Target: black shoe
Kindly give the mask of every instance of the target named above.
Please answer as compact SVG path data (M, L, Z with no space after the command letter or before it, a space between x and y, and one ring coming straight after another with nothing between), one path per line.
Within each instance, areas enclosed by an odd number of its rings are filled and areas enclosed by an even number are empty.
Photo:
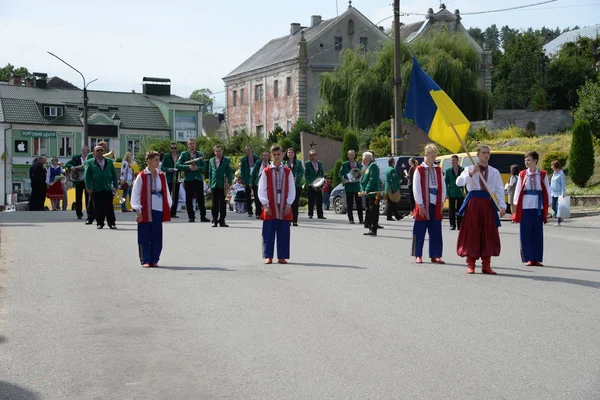
M195 219L189 219L190 224L191 223L194 223L195 221Z
M455 228L457 227L450 227L450 231L451 229L452 231L457 229Z
M109 229L114 230L118 229L117 228L117 226L115 225L109 225Z
M78 216L77 219L80 220L82 219L82 216Z
M89 225L93 224L94 221L92 220L86 220L85 225Z
M384 229L384 227L380 225L378 225L377 228L380 229Z
M216 221L212 222L212 227L217 227L218 225Z
M293 222L293 224L292 225L296 227L298 226L298 223L297 222Z
M218 224L220 225L218 226L223 227L229 227L229 225L224 222Z
M104 225L97 225L97 229L103 229Z
M323 216L319 216L321 217L318 217L318 219L327 219L327 218Z
M256 215L256 219L260 219L260 216L258 215Z
M394 221L394 218L388 218L385 220L390 221Z
M207 219L209 218L203 217L199 220L202 222L211 222L211 220Z
M248 213L248 217L252 217L254 214L252 213Z
M172 215L171 218L178 218L180 217L176 215Z
M311 215L309 215L308 218L311 219L314 217Z
M368 236L377 236L377 233L373 232L366 232L368 233L363 233L363 235Z
M354 224L356 223L352 220L348 222L350 223L348 224Z

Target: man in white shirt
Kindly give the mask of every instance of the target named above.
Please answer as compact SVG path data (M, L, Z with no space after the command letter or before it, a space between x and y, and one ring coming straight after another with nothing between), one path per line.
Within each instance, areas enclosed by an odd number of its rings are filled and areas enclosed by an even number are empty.
M497 273L491 269L491 256L499 256L501 247L498 229L500 222L499 216L505 216L506 205L504 199L504 188L499 171L488 164L490 156L490 146L480 145L477 151L478 163L466 168L456 180L456 185L460 187L467 186L468 194L458 215L464 216L458 236L457 247L457 255L467 258L467 273L472 275L475 271L475 263L479 257L482 261L482 273L492 275ZM487 188L481 180L480 172L487 184ZM491 196L498 200L499 210L494 201Z
M263 222L262 230L264 263L273 264L275 240L277 240L277 247L278 263L286 265L290 255L290 224L293 219L291 207L295 197L295 184L293 175L289 167L282 165L283 153L281 147L277 145L273 145L270 150L273 163L265 168L259 180L258 187L258 195L263 208L261 215Z

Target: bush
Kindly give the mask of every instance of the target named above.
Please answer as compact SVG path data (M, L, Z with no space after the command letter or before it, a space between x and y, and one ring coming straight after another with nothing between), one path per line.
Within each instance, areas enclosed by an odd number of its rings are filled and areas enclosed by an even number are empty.
M591 132L591 126L589 122L585 120L576 120L572 133L572 143L569 158L569 175L572 181L579 187L585 187L588 181L593 174L594 168L594 150Z
M391 155L391 137L376 137L371 140L370 149L375 153L375 157L385 157Z
M553 172L551 166L552 161L556 160L560 162L562 168L565 168L568 158L568 153L560 151L550 151L544 155L541 163L540 168L546 171L550 174Z
M522 138L529 137L528 133L525 129L514 126L511 126L508 128L497 132L497 137L504 139L509 139Z
M332 184L334 188L341 183L341 179L339 177L339 172L341 168L343 162L340 158L339 160L337 160L332 169L332 170L327 174L330 175L332 180Z
M376 132L375 128L366 128L359 130L357 134L358 140L358 149L362 151L362 150L367 149L370 145L371 140L375 137L375 132Z
M592 136L596 141L600 141L600 83L589 80L585 84L578 92L579 102L574 114L576 120L585 120L589 121Z
M140 170L144 169L146 166L145 156L148 151L156 151L160 153L162 159L162 155L170 152L170 145L172 141L171 139L151 139L150 142L143 142L139 152L136 154L135 159L136 162L139 166ZM182 144L178 142L178 153L186 149L186 147Z
M294 144L294 148L299 150L301 147L300 140L301 132L310 133L314 133L314 129L312 125L308 122L300 118L296 122L290 132L288 132L288 136Z
M345 160L347 156L348 150L353 150L357 153L359 151L358 142L358 138L356 134L352 131L348 130L345 134L343 139L341 155L341 159Z
M382 137L391 138L391 131L392 127L391 123L391 119L390 119L381 123L375 130L375 137Z
M292 140L288 137L283 137L279 142L279 144L283 151L284 152L289 148L291 147L292 149L294 146L294 144Z

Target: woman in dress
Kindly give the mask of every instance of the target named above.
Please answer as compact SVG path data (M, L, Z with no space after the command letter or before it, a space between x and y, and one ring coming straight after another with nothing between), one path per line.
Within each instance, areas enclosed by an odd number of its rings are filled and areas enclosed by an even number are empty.
M505 189L508 195L508 202L506 205L506 213L511 214L510 204L513 204L514 196L518 177L520 170L519 166L515 164L510 167L510 177L509 182L505 185Z
M46 178L47 190L46 194L50 201L52 209L52 211L56 211L60 210L59 206L59 202L63 199L63 189L61 179L64 179L63 170L61 166L59 165L58 158L54 157L51 160L51 166L47 169Z
M133 176L133 171L131 167L132 160L132 156L131 152L127 152L123 158L121 165L120 177L121 185L122 190L123 188L123 193L122 197L126 200L129 195L131 203L131 199ZM130 212L126 206L127 202L121 203L122 212Z
M165 174L158 167L160 163L160 156L158 152L151 151L146 154L147 168L139 173L133 185L131 200L132 207L137 213L136 220L138 224L138 241L140 261L144 268L153 267L158 267L158 262L162 251L163 235L163 221L170 221L170 213L172 201L168 188Z

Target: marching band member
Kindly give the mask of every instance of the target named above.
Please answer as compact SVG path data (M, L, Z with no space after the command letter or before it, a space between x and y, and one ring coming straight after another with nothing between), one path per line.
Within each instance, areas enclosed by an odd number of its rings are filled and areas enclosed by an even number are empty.
M97 229L102 229L104 225L105 216L110 229L117 229L116 224L116 219L113 206L113 194L112 187L116 188L118 183L118 177L113 164L112 160L104 157L104 148L99 145L94 148L94 158L87 161L85 169L85 183L88 193L92 194L94 205L94 211L97 224Z
M360 224L363 224L363 212L362 201L358 194L361 190L360 185L360 180L353 181L348 178L348 175L352 170L357 169L362 172L362 167L355 159L356 155L355 150L348 150L347 155L348 160L343 162L338 174L344 187L346 198L347 212L349 223L354 225L354 218L353 216L354 202L357 206L357 213Z
M52 211L60 211L59 202L63 198L63 190L62 185L59 178L63 173L63 169L58 163L58 158L52 156L51 161L51 165L47 168L46 175L46 180L47 190L46 194L50 201L52 209Z
M233 172L231 166L231 160L227 157L223 156L222 150L220 146L215 146L213 149L215 157L211 158L209 162L209 176L212 195L212 227L229 227L225 222L227 207L225 194L228 190L227 186L233 183Z
M514 199L516 210L512 217L515 222L520 223L520 231L521 253L522 262L529 266L543 266L543 226L547 221L549 206L552 202L552 195L546 171L538 169L539 154L535 151L531 151L525 154L525 160L526 170L520 172L517 182Z
M251 179L255 196L254 200L255 204L256 218L259 219L262 212L262 204L258 195L258 184L265 168L270 164L270 152L266 151L262 153L261 158L260 165L256 165L252 172Z
M322 191L313 189L312 182L320 177L324 177L322 162L317 160L317 153L313 150L309 150L309 160L306 161L305 166L305 178L307 186L308 204L308 215L309 219L313 219L313 212L316 202L317 213L318 219L326 219L323 214L323 204Z
M261 218L263 222L262 234L263 242L264 263L269 264L273 263L275 242L277 240L277 249L278 263L286 265L290 255L290 223L293 219L291 205L295 198L295 184L293 175L290 169L282 164L283 153L280 146L274 144L270 150L273 163L265 168L260 178L258 188L259 197L263 207Z
M449 205L449 219L451 230L459 229L462 221L462 217L457 215L458 210L461 208L464 200L463 190L456 185L456 180L463 172L464 168L459 165L459 159L457 155L452 155L451 160L451 166L445 172L446 191L448 195Z
M108 144L104 141L100 141L96 143L96 146L101 146L103 150L103 154L107 154L108 152ZM91 152L87 155L86 160L86 161L89 160L93 159L95 156L95 152Z
M161 166L161 170L165 173L171 194L172 198L172 205L170 213L171 218L178 218L177 213L179 198L180 187L181 185L178 179L178 171L176 167L179 157L178 152L177 154L178 147L176 142L170 142L170 152L164 155Z
M413 189L416 205L413 212L414 218L412 253L417 264L421 264L426 230L429 234L429 256L432 263L441 264L445 263L441 258L443 250L443 246L441 222L443 218L442 210L444 201L446 197L446 188L444 180L442 178L442 172L440 167L435 165L435 160L439 153L438 148L433 144L428 144L424 150L424 160L422 164L416 168L414 175Z
M94 219L92 210L89 209L89 198L88 193L85 189L85 182L82 180L73 180L73 186L75 189L75 206L77 218L81 220L83 215L82 200L85 193L85 200L87 217L86 224L91 224ZM71 160L65 164L65 168L73 174L75 170L83 169L89 152L89 146L83 146L81 154L73 156ZM81 176L83 176L83 171L81 171Z
M367 236L377 236L377 231L379 227L379 216L378 193L381 189L380 174L379 169L372 153L370 152L363 152L362 162L365 169L361 179L361 191L358 196L367 198L366 199L365 227L370 231L363 234Z
M296 153L294 149L290 147L286 151L284 158L284 164L291 170L294 177L295 185L295 189L296 193L294 201L292 204L292 211L293 217L292 226L298 226L298 221L299 201L302 191L302 187L305 173L302 161L296 158Z
M188 150L181 153L176 165L177 171L184 171L184 187L186 195L186 208L190 223L195 222L195 208L193 204L193 199L195 193L200 213L201 222L209 222L206 216L204 189L204 177L203 173L205 169L205 162L202 160L203 154L196 150L196 143L195 139L188 139L187 144ZM194 163L188 164L185 163L196 159L200 159Z
M482 261L482 273L493 275L497 273L491 269L491 256L499 256L501 248L499 232L500 220L498 216L498 210L500 216L504 216L506 208L504 198L505 194L501 177L499 171L488 164L490 156L490 147L482 145L477 149L478 164L467 167L456 180L457 186L461 187L466 186L468 193L458 214L463 216L457 242L457 254L461 257L467 257L467 273L472 275L475 271L475 262L480 257ZM479 171L486 181L490 191L480 182ZM500 206L499 211L491 196L496 198Z
M158 263L162 249L163 241L163 228L162 223L170 220L172 201L169 191L165 173L158 168L160 161L159 152L151 151L146 154L147 167L138 175L134 183L131 198L132 208L137 212L136 219L138 226L138 243L140 260L144 268L153 267L158 267Z
M396 170L395 165L396 161L393 156L388 159L388 166L386 170L385 177L385 186L384 193L388 194L390 191L394 193L400 191L400 179ZM393 221L394 216L397 221L401 220L403 217L398 208L398 203L391 201L388 197L387 206L387 213L386 211L388 221Z
M252 202L252 191L253 183L251 177L252 177L252 173L255 168L260 160L258 156L254 154L251 146L246 144L245 151L246 155L240 160L240 167L242 182L244 186L246 199L246 208L248 213L248 217L253 217ZM258 198L257 192L254 192L255 198ZM257 216L260 215L257 209Z

